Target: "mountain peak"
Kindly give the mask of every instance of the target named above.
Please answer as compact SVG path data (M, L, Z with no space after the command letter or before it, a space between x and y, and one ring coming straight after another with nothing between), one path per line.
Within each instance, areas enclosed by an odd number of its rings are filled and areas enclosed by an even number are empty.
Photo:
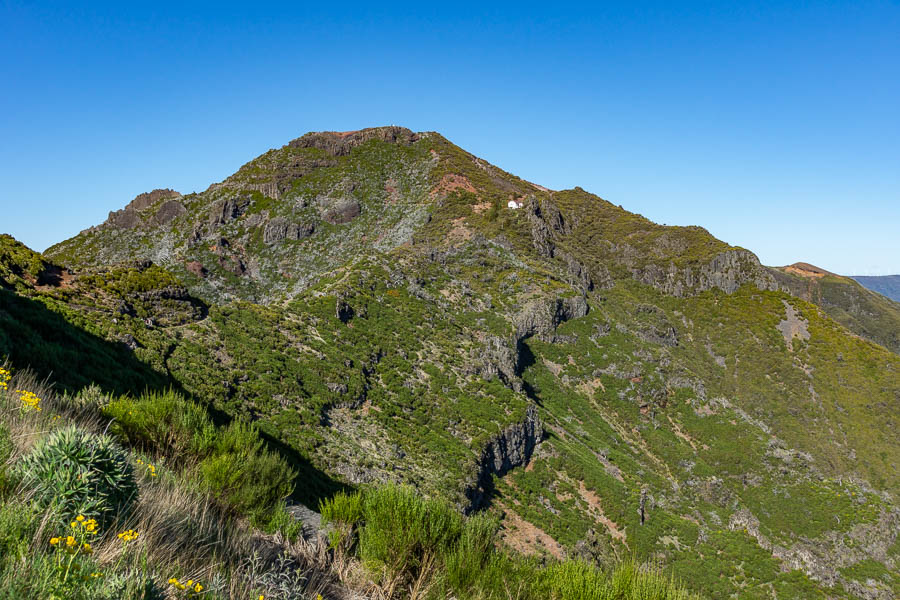
M310 132L289 142L288 146L295 148L318 148L333 156L344 156L350 153L351 149L373 139L393 143L409 145L420 139L420 135L406 128L397 126L383 126L343 132L326 131L322 132Z
M138 194L125 208L139 211L147 209L159 201L165 199L177 199L183 195L178 192L168 188L163 189L155 189L149 192Z

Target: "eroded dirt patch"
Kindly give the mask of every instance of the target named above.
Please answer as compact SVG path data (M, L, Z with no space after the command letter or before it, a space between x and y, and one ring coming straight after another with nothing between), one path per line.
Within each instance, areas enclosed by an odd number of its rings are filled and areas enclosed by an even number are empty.
M624 544L628 548L625 532L613 521L606 516L602 508L600 497L593 491L588 489L585 485L583 481L579 481L579 494L589 507L589 511L592 517L606 528L610 536Z
M527 521L504 505L498 504L505 514L500 535L503 542L518 552L527 555L541 554L543 550L558 559L563 559L565 554L562 546L540 528Z

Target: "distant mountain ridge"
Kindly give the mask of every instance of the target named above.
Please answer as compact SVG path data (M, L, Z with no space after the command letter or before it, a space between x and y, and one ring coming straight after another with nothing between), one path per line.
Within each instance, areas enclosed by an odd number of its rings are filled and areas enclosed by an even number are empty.
M900 302L900 275L888 275L884 276L850 276L855 280L865 287L881 294L897 302Z

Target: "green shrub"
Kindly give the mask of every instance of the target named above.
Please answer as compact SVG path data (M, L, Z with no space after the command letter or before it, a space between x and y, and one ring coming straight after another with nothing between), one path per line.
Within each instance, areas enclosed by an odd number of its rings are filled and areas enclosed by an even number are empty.
M283 458L266 450L256 428L235 420L216 439L212 455L203 460L198 468L204 482L212 493L224 499L228 505L239 511L258 518L260 514L267 512L292 492L295 473Z
M294 542L298 541L303 535L303 522L288 512L286 505L282 501L272 512L268 522L264 524L262 528L269 534L280 533L287 540Z
M363 519L363 495L359 493L353 493L339 492L332 497L321 502L319 508L323 524L332 526L329 532L329 539L333 548L347 548L354 542L353 537L356 525Z
M436 500L424 499L412 488L389 485L367 490L363 497L363 512L365 525L359 533L359 553L364 562L376 568L384 568L391 577L400 577L405 573L412 574L425 562L446 553L461 534L463 521L462 516L447 504Z
M445 566L447 583L453 590L467 590L472 589L483 575L483 570L491 559L499 523L495 518L484 514L477 514L465 520L462 532L445 561Z
M105 415L114 419L111 431L129 445L154 454L162 454L177 462L185 462L205 456L212 448L217 432L204 408L173 391L148 392L136 399L125 397L112 402L102 410Z
M615 594L612 585L607 577L594 566L582 561L571 560L549 566L541 571L537 587L549 597L570 600L602 600L618 598L632 598L627 593L630 587L624 587L620 588L622 595Z
M132 466L126 453L108 437L92 434L73 426L54 431L39 441L30 453L23 458L17 469L25 485L34 491L34 498L41 506L57 508L65 518L78 514L89 515L101 520L127 510L137 498L138 491Z
M500 600L515 597L524 600L687 600L696 598L660 573L629 562L620 565L610 577L595 566L584 561L568 560L545 565L536 559L507 553L496 547L499 522L484 513L465 518L445 502L425 499L414 489L389 485L351 494L340 493L320 505L323 523L332 525L332 543L343 551L352 550L373 573L381 576L390 589L412 586L432 586L433 597L483 598Z
M165 392L148 392L136 399L127 397L111 402L103 409L104 415L113 419L112 432L130 445L151 454L167 456L173 463L192 469L198 477L199 487L214 494L226 505L242 513L249 514L257 524L264 524L268 519L258 520L291 493L296 474L282 457L266 449L257 429L237 420L224 428L217 428L212 422L205 408L170 390Z
M6 560L13 562L19 559L28 552L30 544L40 520L40 513L24 502L17 499L10 499L0 504L0 566Z

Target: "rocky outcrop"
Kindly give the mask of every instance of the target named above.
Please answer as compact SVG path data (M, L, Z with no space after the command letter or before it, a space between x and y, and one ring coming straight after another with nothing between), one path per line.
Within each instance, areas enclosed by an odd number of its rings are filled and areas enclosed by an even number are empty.
M357 200L350 198L342 198L332 202L330 202L323 206L322 217L326 222L333 224L343 224L351 221L360 214L361 210L360 204Z
M473 374L478 375L487 380L498 378L506 385L515 391L521 391L523 386L518 376L519 366L519 356L516 340L505 339L499 336L491 335L486 337L483 344L477 352L471 364L474 364Z
M472 482L465 489L465 496L468 502L463 511L468 514L478 510L486 504L492 490L492 479L494 475L503 476L513 468L526 465L544 434L543 423L534 404L529 406L526 411L525 419L521 422L510 425L488 442L483 449L477 463L477 471Z
M106 224L119 229L132 229L141 225L144 221L140 213L155 205L162 200L168 199L150 220L150 224L154 226L166 224L187 210L179 200L183 196L179 193L170 189L157 189L147 193L140 194L121 210L109 212Z
M129 209L124 209L116 211L111 211L108 216L106 224L115 228L122 229L132 229L138 226L142 221L140 216L137 211Z
M516 341L520 342L528 337L537 336L545 341L551 341L558 325L569 320L582 317L588 314L589 307L583 295L564 298L558 298L548 301L534 301L528 304L516 317L514 322Z
M632 277L642 283L652 286L666 294L682 297L716 288L720 289L730 294L746 283L751 283L761 290L777 290L778 286L773 276L759 262L753 253L740 249L733 249L719 253L709 263L702 265L698 268L690 266L679 269L672 263L666 268L656 264L649 264L639 269L632 269Z
M246 209L250 202L250 198L240 197L238 198L228 198L219 200L213 203L208 212L208 223L211 228L217 228L234 220L241 216Z
M267 222L264 227L263 234L263 239L265 244L270 245L276 244L284 240L298 240L306 238L314 233L316 227L311 223L294 223L289 221L283 217L277 217Z
M198 277L205 278L208 273L207 269L198 261L188 261L185 265L186 270L194 275Z
M569 228L560 211L550 200L539 201L533 196L529 196L526 209L531 226L532 241L535 249L542 257L553 258L556 250L555 237L569 233Z
M150 192L139 194L125 207L125 210L131 210L142 211L152 206L162 199L177 199L182 197L181 194L171 189L155 189Z
M581 296L574 297L532 301L514 318L513 325L515 330L512 336L505 338L494 335L484 336L483 342L475 352L471 363L473 367L469 372L489 380L498 378L508 387L517 392L522 392L524 387L519 375L523 367L524 340L535 335L544 341L552 342L556 340L556 328L562 323L571 319L585 316L589 309L585 298Z
M178 200L168 200L161 205L159 209L154 215L151 220L151 224L155 226L165 226L172 222L173 220L187 212L185 206Z
M318 132L310 133L291 141L288 146L298 148L318 148L333 156L343 156L349 154L353 148L373 139L394 143L409 145L420 139L419 135L406 128L394 126L364 129L359 131L341 132Z
M876 560L883 563L890 563L890 547L897 541L900 522L900 510L882 510L877 519L870 523L858 524L847 532L828 531L815 540L803 538L787 546L776 543L761 532L760 521L748 509L742 508L731 515L728 526L732 530L745 530L765 550L782 563L784 570L801 570L812 580L822 582L831 587L839 585L849 588L856 597L874 600L887 600L895 597L883 583L870 578L865 584L845 578L840 570L866 560Z
M637 307L636 314L638 323L633 332L637 337L648 343L670 346L678 346L677 330L668 319L664 310L654 305L648 304L642 304Z

